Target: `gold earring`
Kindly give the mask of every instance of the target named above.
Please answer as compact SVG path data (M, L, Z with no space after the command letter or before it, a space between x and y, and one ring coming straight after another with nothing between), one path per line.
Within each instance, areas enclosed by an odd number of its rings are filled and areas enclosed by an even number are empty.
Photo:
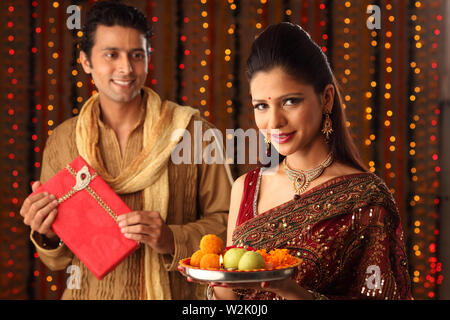
M330 136L333 132L332 123L330 116L331 113L328 112L324 114L325 116L323 127L322 131L321 132L325 135L325 139L328 144L330 141Z
M267 157L271 157L271 144L270 137L270 133L268 130L267 135L268 136L264 138L264 140L266 144L266 153Z

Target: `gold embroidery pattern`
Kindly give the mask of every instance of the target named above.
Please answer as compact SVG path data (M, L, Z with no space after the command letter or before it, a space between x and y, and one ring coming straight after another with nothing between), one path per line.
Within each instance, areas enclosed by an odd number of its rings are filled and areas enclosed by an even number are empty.
M77 192L86 189L90 195L94 198L105 211L117 222L117 216L114 212L88 184L98 175L95 172L91 177L88 172L86 173L82 169L78 173L69 165L67 165L66 168L77 180L76 185L67 193L58 199L58 203L61 203L66 200L73 196ZM83 182L81 184L78 178L80 174L86 174L89 180L88 182ZM85 180L85 178L81 179Z

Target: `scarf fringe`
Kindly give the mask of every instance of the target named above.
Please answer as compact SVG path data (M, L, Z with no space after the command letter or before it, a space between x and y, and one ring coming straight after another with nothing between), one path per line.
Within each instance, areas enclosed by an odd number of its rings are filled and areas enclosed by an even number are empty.
M99 97L98 93L91 97L82 108L76 124L76 144L79 153L89 164L112 188L117 194L123 194L143 191L143 211L158 211L165 222L168 209L169 193L168 164L171 153L181 138L173 141L171 137L173 132L178 129L186 129L193 115L199 114L198 110L188 107L181 106L169 101L162 103L158 95L152 90L148 88L143 88L145 93L143 101L147 100L144 127L143 150L117 177L113 178L106 170L99 148L99 138L98 121L100 116ZM171 299L171 293L168 273L165 267L162 255L158 254L145 244L144 270L145 282L145 298L150 300L165 299Z

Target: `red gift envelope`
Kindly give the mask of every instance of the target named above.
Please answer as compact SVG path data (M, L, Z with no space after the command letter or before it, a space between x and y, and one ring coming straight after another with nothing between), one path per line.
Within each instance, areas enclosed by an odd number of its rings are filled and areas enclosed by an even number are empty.
M46 192L55 195L59 203L57 208L58 214L52 226L53 230L68 247L86 266L96 277L100 280L116 267L124 259L137 249L139 245L136 241L128 239L123 235L116 221L118 216L132 211L101 177L91 168L80 155L33 193Z

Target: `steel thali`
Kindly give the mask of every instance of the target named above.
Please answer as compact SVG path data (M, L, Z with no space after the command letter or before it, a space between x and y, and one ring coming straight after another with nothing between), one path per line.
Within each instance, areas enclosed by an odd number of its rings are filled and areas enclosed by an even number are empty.
M295 270L302 261L298 259L297 263L285 268L265 270L231 270L219 269L221 270L213 269L202 269L195 267L189 265L190 258L186 258L178 262L183 269L185 275L200 281L230 283L241 283L256 282L280 280L288 278L292 276Z

